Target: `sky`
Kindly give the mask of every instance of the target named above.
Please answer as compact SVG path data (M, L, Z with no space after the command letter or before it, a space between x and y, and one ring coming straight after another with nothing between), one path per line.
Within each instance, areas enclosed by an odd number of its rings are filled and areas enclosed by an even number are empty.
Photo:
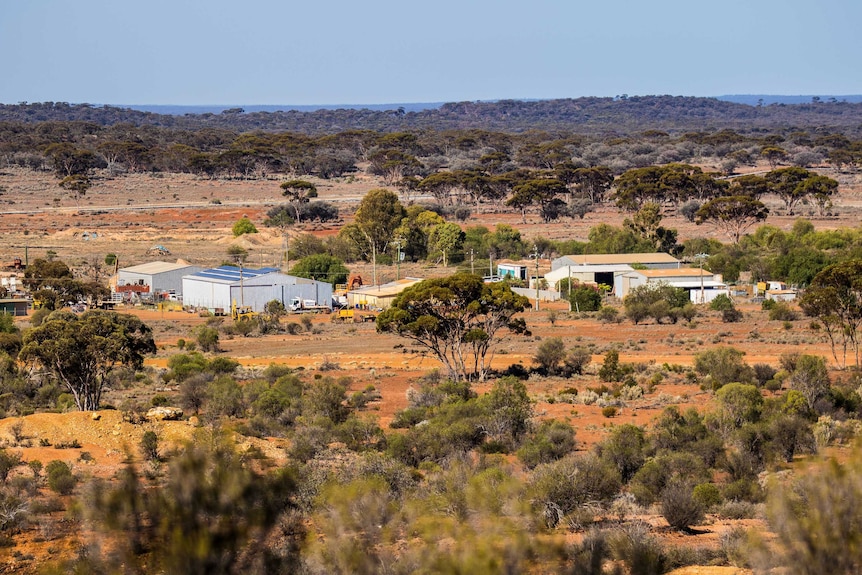
M275 104L308 105L371 104L638 95L718 96L728 94L862 94L862 36L857 29L862 19L861 0L651 0L530 0L437 0L425 3L400 0L241 0L0 0L0 104L48 101L121 105L234 105Z

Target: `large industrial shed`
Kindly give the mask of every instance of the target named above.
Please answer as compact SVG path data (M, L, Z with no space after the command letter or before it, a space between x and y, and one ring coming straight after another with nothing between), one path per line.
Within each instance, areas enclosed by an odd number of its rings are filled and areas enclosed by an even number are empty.
M283 274L276 268L249 269L230 266L222 266L218 268L208 269L183 277L183 302L185 306L208 309L216 313L229 313L233 302L238 306L250 306L254 312L262 312L269 301L278 300L288 307L293 299L298 297L304 300L314 300L317 305L332 306L332 284Z
M147 294L151 298L153 294L166 293L179 295L183 294L183 286L182 277L202 271L204 268L200 266L195 266L182 262L173 263L157 261L124 268L118 271L115 292L120 293L127 291L142 294Z
M603 265L629 265L635 267L643 267L647 269L672 269L681 267L681 261L666 253L651 253L613 254L582 254L562 256L553 260L551 264L551 271L568 266Z

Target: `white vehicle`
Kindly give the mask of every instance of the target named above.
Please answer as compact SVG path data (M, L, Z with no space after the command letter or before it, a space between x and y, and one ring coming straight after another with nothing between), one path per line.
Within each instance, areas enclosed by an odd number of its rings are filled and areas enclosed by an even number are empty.
M288 307L291 312L299 313L306 312L312 312L316 313L321 312L327 313L331 312L331 308L329 305L319 304L313 299L303 299L299 297L294 297Z

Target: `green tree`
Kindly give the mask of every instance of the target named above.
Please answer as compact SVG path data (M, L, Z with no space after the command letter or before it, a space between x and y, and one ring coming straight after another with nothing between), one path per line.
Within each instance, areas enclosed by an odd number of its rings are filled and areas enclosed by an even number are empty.
M547 213L544 208L560 195L566 194L567 189L564 183L554 178L537 178L521 182L514 186L512 196L507 200L506 205L518 209L522 215L522 221L526 224L526 211L533 206L539 206L543 213ZM546 222L551 221L546 217L542 216Z
M251 234L258 233L258 230L248 217L244 216L233 224L232 231L234 237L238 237L244 234Z
M695 370L698 374L708 377L713 389L718 389L731 382L750 383L755 380L753 369L742 359L746 353L732 347L716 347L695 355Z
M145 355L156 351L150 328L134 316L111 312L89 311L79 316L69 312L54 312L45 319L40 326L31 329L24 335L24 344L20 356L22 360L41 367L73 396L78 410L96 410L99 406L103 387L112 370L119 365L140 370Z
M807 170L797 167L789 167L772 170L765 175L765 179L769 182L772 192L779 196L784 202L789 214L793 215L794 209L796 205L808 197L810 191L804 184L806 180L815 175Z
M282 183L280 187L283 191L283 195L289 198L293 208L296 222L301 223L301 205L309 202L311 198L318 197L317 187L312 183L304 180L290 180Z
M862 324L862 260L853 260L828 266L815 276L811 284L800 299L800 306L806 315L817 318L823 326L830 343L834 359L839 366L846 367L848 348L855 358L855 365L860 366L860 352L859 329Z
M92 186L92 183L87 175L83 174L74 174L65 177L64 179L59 182L59 186L70 193L70 194L77 204L79 204L80 200Z
M780 162L786 160L788 156L788 154L786 150L778 146L766 146L761 149L760 155L769 162L770 166L774 171Z
M530 421L533 415L532 405L525 384L515 376L507 376L496 381L489 393L482 397L482 402L486 412L486 428L492 440L499 441L511 448L518 445L529 429Z
M681 317L691 318L696 313L685 289L675 287L663 282L644 284L636 287L630 291L623 301L626 314L635 324L649 317L653 317L657 323L661 323L663 319L668 318L672 323L676 323Z
M561 338L557 337L543 339L537 350L533 360L543 370L551 374L557 373L561 365L566 358L565 344Z
M385 252L389 243L394 237L395 231L401 224L403 219L407 214L405 209L398 200L397 195L386 189L376 189L368 192L363 198L355 214L355 224L342 229L342 233L352 240L368 256L373 266L373 284L377 284L376 262L378 254Z
M429 247L441 253L444 267L448 267L449 256L461 249L465 236L459 225L449 222L447 223L442 223L432 228L428 236L428 243Z
M337 257L325 254L317 254L302 258L298 263L291 268L290 273L291 275L320 281L329 283L333 285L345 283L349 274L349 270L344 265L342 261Z
M581 312L598 311L602 306L602 295L598 288L585 284L578 284L573 287L569 294L569 299L571 310ZM567 277L564 281L567 281Z
M748 196L722 196L711 200L700 207L695 217L695 224L700 225L709 222L725 233L737 245L743 233L756 223L765 220L768 214L768 210L763 203Z
M789 380L790 388L801 393L805 400L809 409L813 410L818 400L828 395L830 388L830 382L824 357L805 354L800 354L795 360L795 368L790 375Z
M746 423L753 423L759 420L764 403L762 395L756 386L735 382L731 382L717 390L716 395L722 408L736 428Z
M514 315L529 306L528 299L513 293L505 281L486 285L480 277L470 274L460 273L449 277L426 280L404 290L394 301L391 307L377 317L377 331L396 333L415 342L426 349L444 365L450 377L456 380L478 378L482 381L487 374L486 357L496 343L501 329L524 330L523 322L514 322Z
M74 572L152 572L193 574L267 572L294 572L298 567L298 547L304 536L302 526L291 515L296 508L294 500L296 489L295 473L288 468L265 474L254 472L244 458L215 438L188 445L169 464L164 481L154 488L144 485L137 471L131 465L121 472L119 486L107 486L99 482L93 490L92 505L87 506L86 513L98 530L116 536L116 554L87 553L79 560ZM266 543L277 533L283 543L276 547Z
M623 424L612 429L609 437L598 446L598 452L601 458L611 464L618 470L623 482L627 483L644 464L648 447L646 436L642 428L631 424Z

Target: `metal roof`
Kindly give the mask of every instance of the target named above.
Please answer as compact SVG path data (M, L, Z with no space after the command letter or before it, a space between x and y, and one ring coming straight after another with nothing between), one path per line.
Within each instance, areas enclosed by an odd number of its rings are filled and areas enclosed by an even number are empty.
M671 269L661 269L635 270L632 272L650 278L661 278L684 277L693 276L698 277L702 276L707 277L711 277L715 274L707 270L702 270L699 268L675 268Z
M669 254L661 252L655 253L606 254L583 254L567 255L560 257L557 261L564 259L571 261L573 265L594 264L630 264L634 263L645 264L670 263L679 263L679 260Z
M238 283L242 280L254 278L267 274L280 272L279 268L270 268L270 267L258 269L248 268L241 268L233 266L221 266L217 268L206 269L183 277L186 278L225 284L231 284Z
M419 278L406 278L377 286L375 285L365 286L347 293L354 294L369 295L375 297L387 297L399 295L405 289L423 280Z
M157 261L151 262L119 269L120 272L134 273L138 274L151 275L179 270L190 267L194 267L187 263L176 263Z

